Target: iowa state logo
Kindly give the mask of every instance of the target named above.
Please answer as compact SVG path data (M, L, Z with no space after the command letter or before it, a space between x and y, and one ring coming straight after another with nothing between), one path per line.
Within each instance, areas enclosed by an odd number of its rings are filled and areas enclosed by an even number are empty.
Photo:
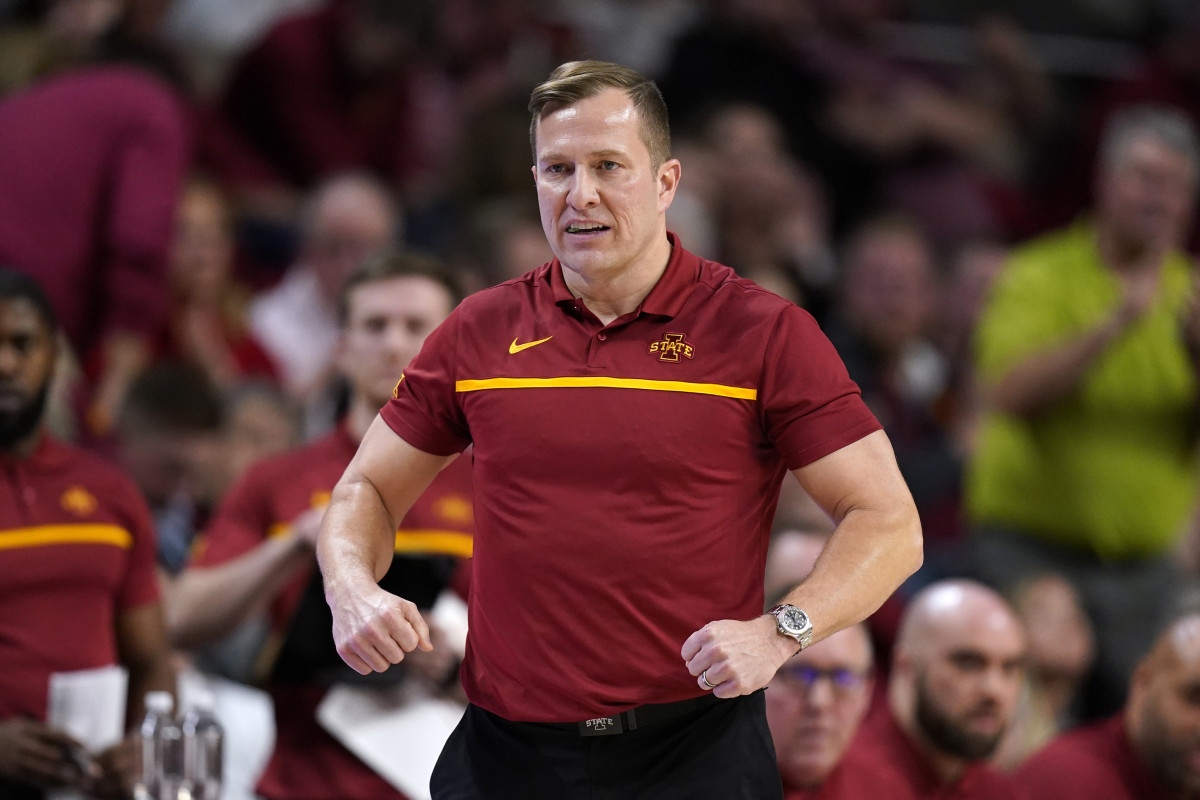
M662 340L650 343L648 353L657 354L660 361L673 362L679 362L681 356L691 360L694 356L694 349L693 345L685 341L685 334L679 333L666 333Z

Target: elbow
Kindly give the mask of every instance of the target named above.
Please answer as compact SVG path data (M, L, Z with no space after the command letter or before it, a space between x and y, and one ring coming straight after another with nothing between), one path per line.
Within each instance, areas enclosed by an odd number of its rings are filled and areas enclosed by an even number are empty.
M923 532L919 514L914 504L910 500L896 522L895 551L898 562L903 565L905 572L905 578L912 575L922 566L924 557L923 538Z

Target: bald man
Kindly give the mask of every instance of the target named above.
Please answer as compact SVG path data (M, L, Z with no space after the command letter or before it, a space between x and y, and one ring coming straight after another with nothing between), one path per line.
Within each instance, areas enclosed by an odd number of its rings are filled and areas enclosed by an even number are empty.
M1052 742L1023 765L1014 776L1030 800L1089 800L1102 797L1106 800L1193 800L1200 797L1200 613L1189 613L1171 624L1136 668L1130 684L1128 700L1124 710L1108 720L1073 731Z
M886 797L890 800L906 800L915 796L905 790L900 775L873 763L862 763L854 757L844 757L871 701L873 677L873 650L866 626L861 623L838 632L796 655L776 673L766 694L766 711L787 800L875 800Z
M954 798L958 800L1005 800L1019 796L1010 780L987 763L1013 717L1023 683L1027 644L1023 626L1005 600L992 590L972 581L956 580L933 583L912 599L901 622L889 679L887 712L872 719L854 747L901 773L905 786L920 798Z

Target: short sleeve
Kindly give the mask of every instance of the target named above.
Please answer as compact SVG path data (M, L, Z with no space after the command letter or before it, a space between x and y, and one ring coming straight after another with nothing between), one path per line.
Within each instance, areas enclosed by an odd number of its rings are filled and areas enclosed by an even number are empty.
M116 607L120 609L130 609L160 600L160 593L157 572L157 543L151 514L140 493L131 482L123 481L117 491L125 495L126 512L128 529L132 536L132 544L123 580L116 598Z
M471 442L470 433L456 391L456 353L462 316L457 310L426 338L420 353L405 370L393 392L393 396L381 411L382 418L397 435L416 448L431 454L444 456L462 452Z
M763 429L791 470L801 468L882 428L863 401L857 385L852 381L835 349L810 315L798 307L789 305L780 314L772 330L765 352L760 401Z
M230 489L210 522L197 540L188 566L204 568L219 565L245 554L261 544L268 535L272 522L265 485L262 479L263 470L261 465L257 468L253 467Z

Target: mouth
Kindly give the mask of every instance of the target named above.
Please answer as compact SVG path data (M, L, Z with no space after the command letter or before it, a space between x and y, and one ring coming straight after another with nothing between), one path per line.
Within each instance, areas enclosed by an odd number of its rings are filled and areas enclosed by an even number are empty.
M566 233L575 236L584 236L601 234L611 229L609 227L598 223L574 223L566 226Z

